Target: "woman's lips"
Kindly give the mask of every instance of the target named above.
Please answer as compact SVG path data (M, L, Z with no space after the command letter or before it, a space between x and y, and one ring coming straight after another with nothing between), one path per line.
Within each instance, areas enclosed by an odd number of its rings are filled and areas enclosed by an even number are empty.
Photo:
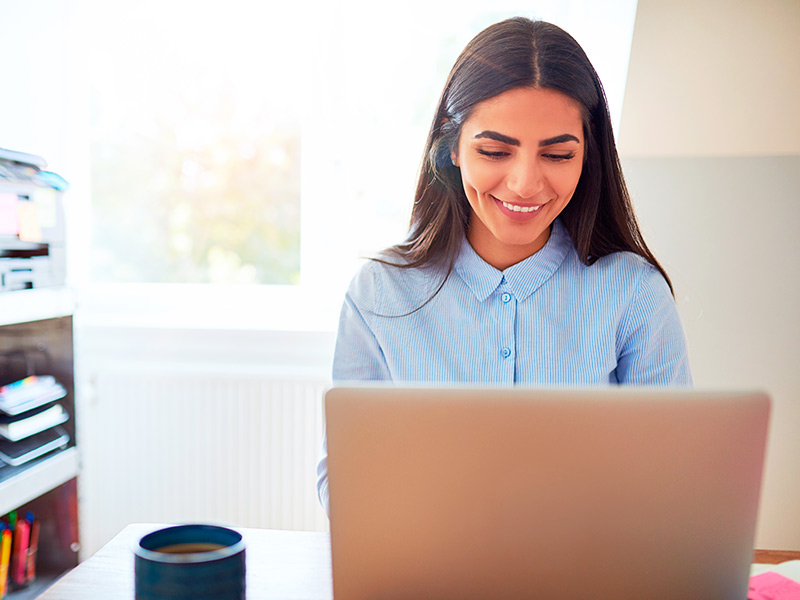
M501 201L502 205L506 208L515 212L531 212L538 211L542 205L529 205L525 206L512 204Z
M490 196L497 204L503 214L515 220L529 220L534 218L545 204L530 204L526 205L520 204L514 204L503 201L491 195Z

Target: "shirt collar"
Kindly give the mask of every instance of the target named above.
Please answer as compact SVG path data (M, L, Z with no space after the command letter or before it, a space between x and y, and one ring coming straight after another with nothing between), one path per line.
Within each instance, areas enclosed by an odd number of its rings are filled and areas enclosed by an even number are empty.
M544 247L528 258L502 271L496 269L484 261L475 251L464 236L461 249L454 266L456 272L470 289L479 301L485 301L504 280L518 302L524 301L554 274L563 261L572 245L570 236L558 218L553 223L550 236Z

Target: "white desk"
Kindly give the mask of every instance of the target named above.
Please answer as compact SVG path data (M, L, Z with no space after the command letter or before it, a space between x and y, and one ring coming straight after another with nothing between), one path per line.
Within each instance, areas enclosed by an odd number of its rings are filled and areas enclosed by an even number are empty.
M246 544L247 586L247 600L333 600L329 534L324 533L236 528L243 536ZM134 596L134 558L133 549L143 535L165 525L147 524L134 524L128 526L95 554L60 579L40 596L40 600L131 600Z
M247 557L247 600L333 600L329 534L323 533L238 528L245 538ZM124 529L93 556L68 573L40 596L40 600L131 600L134 595L133 565L134 559L133 549L143 535L166 525L146 524L132 524ZM753 567L752 574L774 570L800 582L800 553L760 550L755 553ZM765 563L784 563L777 567Z

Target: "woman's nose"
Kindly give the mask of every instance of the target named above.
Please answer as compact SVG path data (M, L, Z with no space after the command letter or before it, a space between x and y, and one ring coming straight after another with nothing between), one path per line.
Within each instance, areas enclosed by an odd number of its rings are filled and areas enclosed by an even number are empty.
M513 167L507 178L507 188L518 196L523 199L531 198L541 192L545 185L544 177L540 166L535 160L531 159L524 160L520 158Z

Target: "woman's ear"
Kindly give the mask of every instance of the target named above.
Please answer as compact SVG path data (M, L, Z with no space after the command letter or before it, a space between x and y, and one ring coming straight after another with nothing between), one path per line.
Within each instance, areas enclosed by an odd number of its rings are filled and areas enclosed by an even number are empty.
M451 161L452 165L456 167L460 167L459 161L456 153L453 149L451 152Z

